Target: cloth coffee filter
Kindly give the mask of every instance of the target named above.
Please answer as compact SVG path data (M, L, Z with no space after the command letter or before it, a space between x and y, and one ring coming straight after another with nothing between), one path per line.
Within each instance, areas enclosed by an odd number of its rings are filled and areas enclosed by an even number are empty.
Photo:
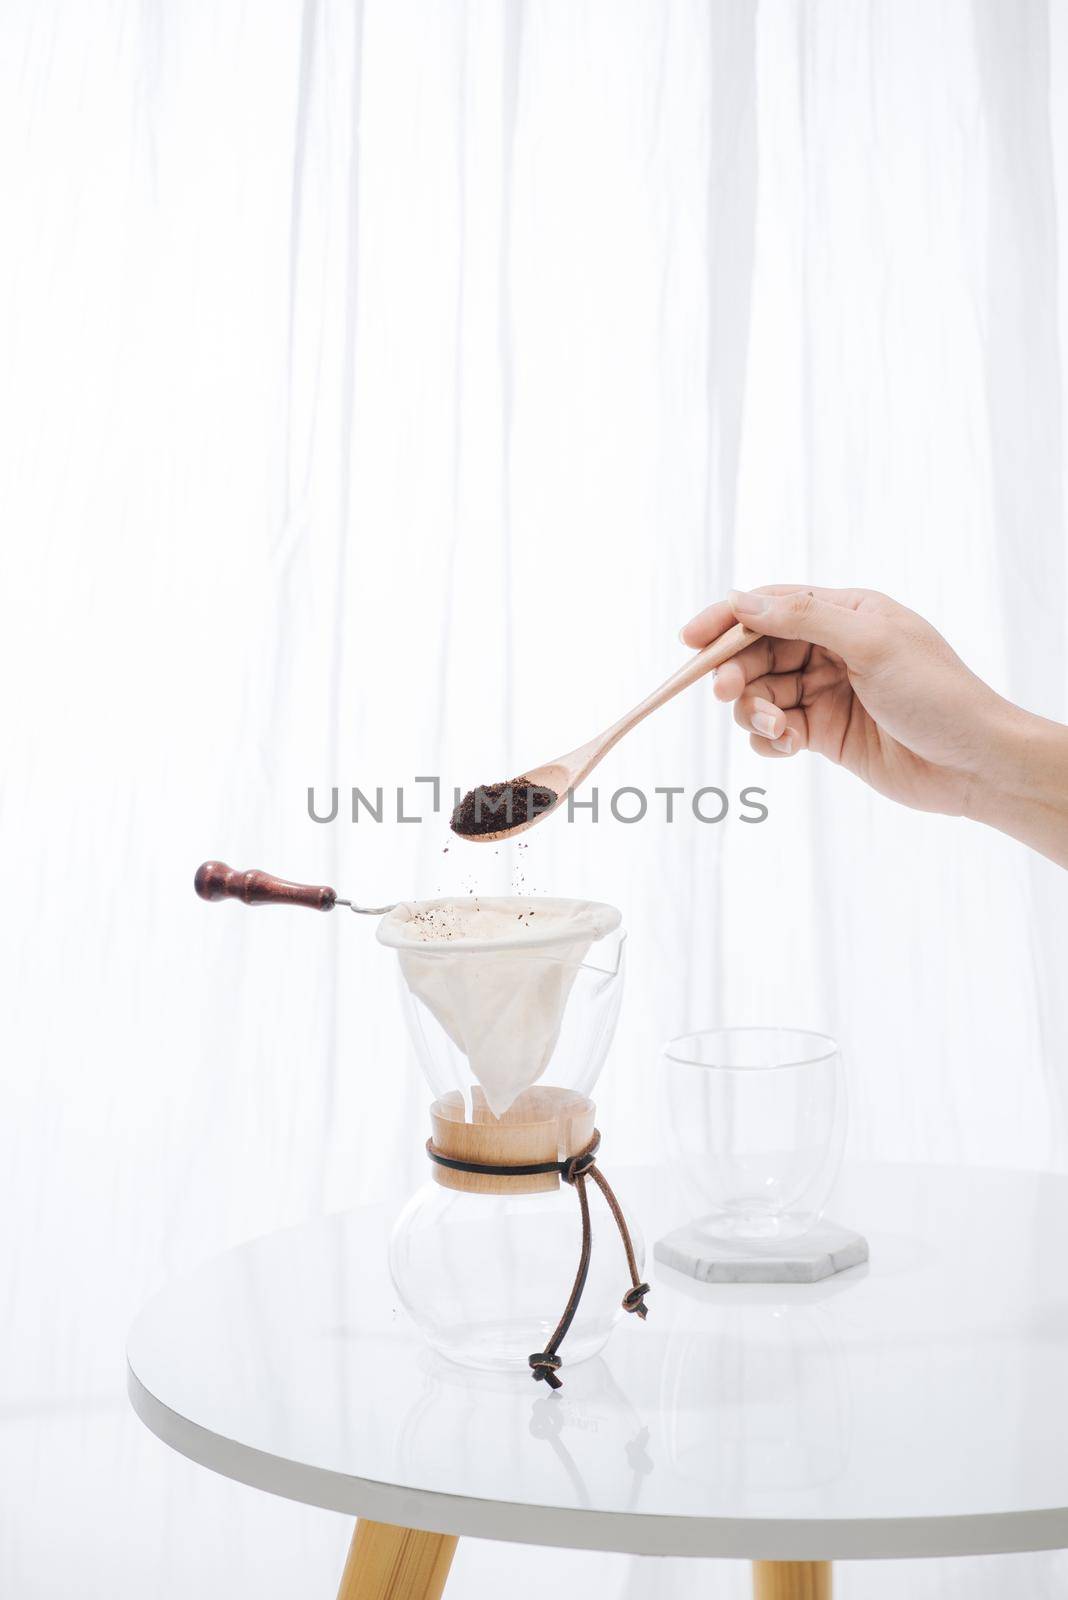
M399 905L378 923L377 938L398 951L403 978L412 994L426 1005L467 1060L494 1116L502 1116L520 1094L542 1076L554 1052L573 981L592 944L618 927L621 919L618 909L601 903L537 897L505 897L430 901Z

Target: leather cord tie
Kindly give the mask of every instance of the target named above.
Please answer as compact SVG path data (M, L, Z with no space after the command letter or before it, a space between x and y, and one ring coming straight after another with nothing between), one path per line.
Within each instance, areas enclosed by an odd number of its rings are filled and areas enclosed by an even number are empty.
M428 1140L425 1148L431 1160L452 1170L493 1176L514 1177L555 1173L575 1189L579 1202L582 1230L579 1263L567 1304L544 1350L531 1354L528 1358L533 1380L546 1382L553 1390L563 1387L557 1374L563 1362L558 1351L573 1322L586 1284L592 1251L592 1235L587 1180L592 1180L604 1197L618 1229L624 1248L631 1284L621 1302L625 1311L636 1313L643 1322L647 1316L646 1298L651 1286L640 1280L632 1239L617 1198L596 1162L601 1135L596 1129L589 1143L580 1153L562 1160L520 1165L500 1165L465 1161L445 1156Z

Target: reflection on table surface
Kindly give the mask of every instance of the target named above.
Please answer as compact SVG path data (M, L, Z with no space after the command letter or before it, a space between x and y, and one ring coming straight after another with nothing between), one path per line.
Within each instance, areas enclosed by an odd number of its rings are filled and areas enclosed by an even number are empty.
M654 1264L648 1324L625 1319L600 1358L564 1368L565 1389L551 1396L523 1376L470 1371L443 1361L424 1346L396 1302L384 1262L388 1214L371 1209L335 1216L244 1246L172 1286L145 1310L131 1335L130 1362L142 1386L167 1406L215 1435L289 1461L392 1484L513 1503L675 1516L822 1519L966 1515L1056 1507L1068 1500L1068 1179L1009 1173L879 1166L846 1173L830 1212L870 1237L871 1264L815 1285L702 1285ZM620 1188L644 1222L647 1244L686 1218L669 1176L646 1171L619 1174Z

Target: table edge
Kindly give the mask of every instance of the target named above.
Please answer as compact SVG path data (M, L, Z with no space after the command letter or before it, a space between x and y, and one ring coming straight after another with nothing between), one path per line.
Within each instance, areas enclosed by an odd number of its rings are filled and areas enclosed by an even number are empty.
M293 1462L214 1433L171 1409L143 1385L127 1357L127 1393L134 1412L149 1431L176 1452L222 1476L285 1499L353 1516L432 1532L511 1543L640 1555L759 1560L857 1560L1005 1554L1068 1548L1068 1507L941 1517L864 1518L850 1519L716 1518L517 1503L464 1496L361 1478L328 1468Z

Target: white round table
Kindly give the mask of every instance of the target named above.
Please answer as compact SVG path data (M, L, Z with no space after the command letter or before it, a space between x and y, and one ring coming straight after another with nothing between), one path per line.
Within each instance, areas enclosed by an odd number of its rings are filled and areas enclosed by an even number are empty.
M868 1235L871 1263L815 1285L701 1285L652 1261L652 1241L688 1214L668 1173L612 1171L646 1233L650 1320L624 1319L599 1358L565 1366L557 1395L521 1376L466 1371L432 1355L398 1304L385 1265L389 1212L369 1207L249 1242L166 1289L140 1315L129 1337L129 1394L142 1421L174 1449L221 1474L285 1497L354 1514L360 1519L341 1586L346 1600L426 1600L441 1593L457 1536L635 1553L753 1558L759 1595L829 1595L832 1559L975 1554L1068 1547L1068 1177L905 1165L847 1171L831 1207L835 1219ZM595 1211L595 1248L619 1249L608 1218Z

